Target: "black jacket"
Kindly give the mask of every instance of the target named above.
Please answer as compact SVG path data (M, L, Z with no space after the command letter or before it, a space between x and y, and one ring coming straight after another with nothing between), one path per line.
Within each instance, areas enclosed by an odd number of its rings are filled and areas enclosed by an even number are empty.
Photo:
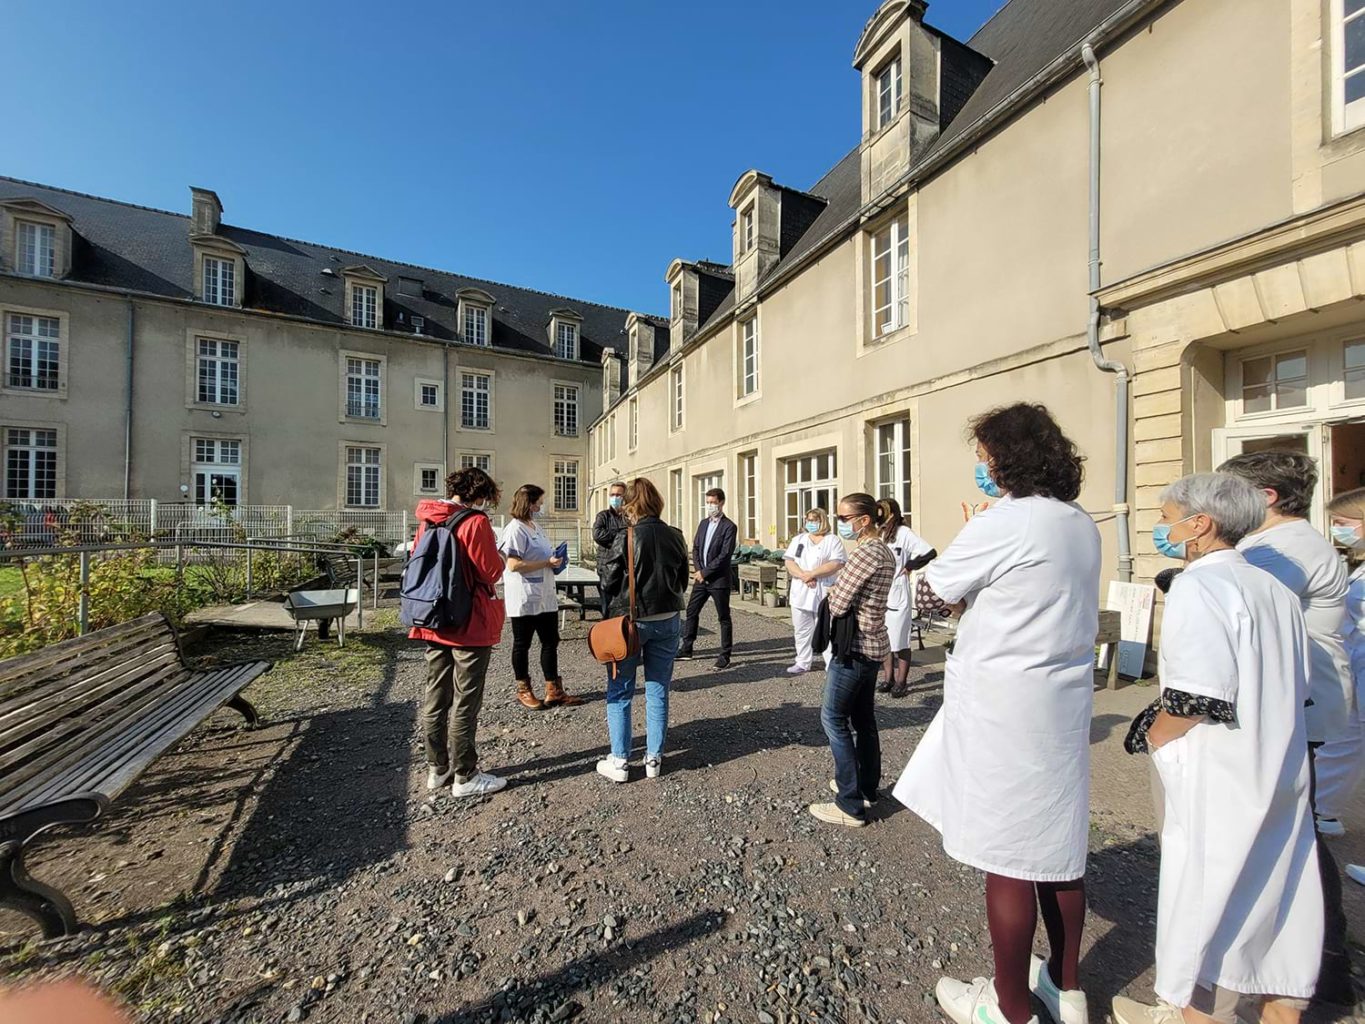
M694 566L700 572L708 585L724 583L727 589L730 585L730 568L733 554L736 546L737 528L733 521L723 515L718 522L707 559L703 562L703 550L705 546L707 530L710 524L709 518L703 518L695 534L692 555Z
M598 549L598 555L599 561L606 556L612 546L616 536L626 528L627 522L625 516L613 509L607 508L598 513L593 523L592 534Z
M682 533L656 517L644 517L634 527L635 549L636 616L641 617L681 611L685 608L688 579L688 559L686 546ZM612 616L629 614L629 588L626 574L628 530L621 530L615 538L611 550L601 561L599 567L603 593L608 603L608 614Z

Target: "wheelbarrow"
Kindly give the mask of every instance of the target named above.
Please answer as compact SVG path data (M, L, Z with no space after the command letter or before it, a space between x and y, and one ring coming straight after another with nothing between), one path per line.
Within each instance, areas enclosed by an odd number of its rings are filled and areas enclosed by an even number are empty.
M337 634L338 645L344 647L345 620L355 610L360 599L359 588L345 589L294 591L287 596L283 605L298 627L294 648L296 652L302 649L309 622L335 619L338 625Z

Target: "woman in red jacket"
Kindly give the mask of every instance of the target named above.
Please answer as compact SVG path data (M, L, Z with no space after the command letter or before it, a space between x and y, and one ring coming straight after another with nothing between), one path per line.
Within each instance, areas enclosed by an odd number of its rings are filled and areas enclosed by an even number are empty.
M486 513L466 517L456 528L455 538L459 548L459 563L466 573L472 597L470 618L462 627L437 629L412 628L409 637L426 643L427 680L423 712L424 745L429 770L427 784L432 791L449 782L455 797L483 796L505 788L506 779L477 771L476 730L490 656L503 631L504 605L494 590L505 569L491 524ZM489 475L478 468L465 468L446 476L446 500L423 499L415 509L419 525L413 546L427 528L441 524L466 507L481 511L499 501L500 491Z

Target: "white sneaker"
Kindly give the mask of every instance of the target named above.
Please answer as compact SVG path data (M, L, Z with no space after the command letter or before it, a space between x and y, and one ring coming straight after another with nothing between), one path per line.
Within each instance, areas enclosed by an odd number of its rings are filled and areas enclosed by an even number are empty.
M1317 817L1316 822L1317 831L1321 836L1334 838L1342 836L1346 833L1346 829L1344 825L1339 819L1335 818Z
M596 765L597 772L606 778L617 783L624 783L628 781L628 761L624 759L610 755L598 761Z
M458 776L451 788L452 797L470 797L488 795L500 791L506 787L506 779L485 773L478 773L463 782L458 781Z
M837 795L839 792L838 782L832 778L829 782L829 790ZM870 809L872 806L872 801L865 799L862 799L862 804L865 809Z
M804 674L810 670L809 668L794 664L786 669L786 674L793 676Z
M1358 884L1365 885L1365 866L1353 864L1347 864L1344 869L1346 875Z
M440 770L434 767L429 767L426 786L428 790L435 790L442 787L451 781L453 770L449 768L442 773Z
M935 992L937 1000L943 1012L957 1024L1008 1024L998 1005L992 979L978 977L968 984L948 977L942 977L937 984ZM1038 1017L1030 1017L1028 1024L1037 1024Z
M661 773L661 755L648 755L644 760L644 765L647 778L658 778Z
M1184 1016L1180 1010L1163 1001L1153 1005L1142 1004L1126 997L1118 996L1112 1000L1113 1019L1116 1024L1183 1024Z
M1056 1024L1088 1024L1088 1011L1085 993L1080 990L1061 990L1053 981L1046 961L1036 955L1031 958L1030 971L1030 988L1035 996L1041 1001Z

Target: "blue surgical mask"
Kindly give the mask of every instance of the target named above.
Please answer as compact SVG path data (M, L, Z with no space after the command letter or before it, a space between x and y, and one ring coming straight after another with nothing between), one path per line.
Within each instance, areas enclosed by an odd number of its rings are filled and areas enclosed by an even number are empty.
M820 526L818 522L805 522L805 531L811 534L815 534L819 532Z
M837 524L838 533L840 537L846 540L854 540L856 535L854 529L850 523L840 520Z
M1171 524L1159 523L1153 527L1153 543L1157 552L1167 557L1182 560L1186 558L1186 542L1172 542L1169 535L1173 526L1187 521L1195 516L1188 516L1183 519Z
M1004 494L991 476L988 464L984 461L976 463L975 472L975 481L980 490L990 498L1000 498Z
M1359 528L1343 525L1332 525L1330 529L1332 537L1336 542L1344 547L1351 548L1361 545L1362 537Z
M612 509L619 509L623 507L624 503L624 496L611 496L609 499L609 504Z
M544 507L533 509L532 514L532 519L539 520L543 518L545 514Z

